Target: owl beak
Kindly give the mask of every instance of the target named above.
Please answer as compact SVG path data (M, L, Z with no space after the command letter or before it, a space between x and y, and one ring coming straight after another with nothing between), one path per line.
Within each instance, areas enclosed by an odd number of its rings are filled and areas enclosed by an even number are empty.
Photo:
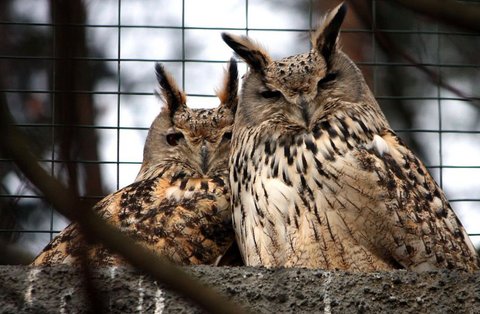
M305 125L308 127L310 125L311 115L309 107L309 104L302 96L299 101L299 106L301 110L303 121L304 119Z
M209 154L207 146L204 143L201 147L200 152L200 159L201 157L200 164L201 170L204 175L206 175L208 171L209 158Z

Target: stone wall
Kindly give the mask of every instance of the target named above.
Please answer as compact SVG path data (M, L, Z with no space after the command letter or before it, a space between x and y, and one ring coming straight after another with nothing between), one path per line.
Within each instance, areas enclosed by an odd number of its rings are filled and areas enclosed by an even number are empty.
M247 307L254 313L456 313L480 313L480 273L469 274L446 271L419 274L402 271L375 273L354 273L291 269L268 270L261 268L239 267L201 267L186 268L191 274L209 284L235 301ZM46 268L37 268L22 266L0 266L0 313L77 313L86 312L88 308L83 287L83 276L75 269L65 266ZM94 271L93 278L97 291L96 295L102 301L107 313L199 313L199 310L183 299L135 270L124 268L106 268Z

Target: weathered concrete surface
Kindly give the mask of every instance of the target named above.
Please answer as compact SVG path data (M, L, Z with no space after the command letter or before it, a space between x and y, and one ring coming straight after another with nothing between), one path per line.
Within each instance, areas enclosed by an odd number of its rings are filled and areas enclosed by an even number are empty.
M446 271L419 274L401 271L370 274L290 269L270 270L259 268L240 267L236 268L224 267L202 267L185 268L191 273L237 302L246 306L254 313L460 313L480 313L480 273L469 274ZM36 268L20 266L0 266L0 313L82 313L88 310L82 283L82 277L77 270L64 266L48 268ZM199 313L200 311L187 302L138 272L127 268L106 268L95 271L93 275L98 291L98 295L103 302L107 313Z

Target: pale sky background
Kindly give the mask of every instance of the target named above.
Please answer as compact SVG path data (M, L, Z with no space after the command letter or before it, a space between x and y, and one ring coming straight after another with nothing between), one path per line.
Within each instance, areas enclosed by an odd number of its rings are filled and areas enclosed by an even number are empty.
M221 41L220 33L229 28L237 28L241 30L226 30L234 33L245 34L246 22L245 1L203 0L185 0L185 27L222 28L220 29L185 29L186 58L190 60L207 60L215 62L185 62L185 81L182 76L182 63L168 61L181 58L182 44L182 29L163 28L159 26L180 27L182 23L182 1L170 0L122 0L120 24L127 26L121 29L120 44L120 59L127 59L121 62L121 81L129 87L129 92L145 93L149 95L120 95L120 120L118 121L117 95L96 95L95 100L100 114L96 122L99 126L148 128L160 109L161 103L152 95L156 85L154 70L154 61L161 60L188 94L201 95L187 98L190 107L214 107L218 105L217 97L213 97L215 88L219 87L226 62L232 55L231 49ZM139 169L142 158L143 146L147 130L120 130L119 161L130 164L120 164L118 175L116 164L102 164L103 179L109 192L132 183ZM118 27L110 27L119 24L117 0L87 1L88 23L106 26L89 28L88 37L90 45L100 48L108 59L119 57ZM309 16L280 5L272 5L270 1L248 0L248 28L267 29L309 29ZM480 134L464 134L448 133L443 135L443 164L450 166L478 166L480 162ZM248 34L263 44L275 59L309 50L307 33L289 31L275 32L250 30ZM478 199L480 192L480 169L466 169L448 168L443 170L443 185L449 199ZM471 125L479 111L464 102L443 100L442 105L442 128L450 130L465 130L464 125ZM480 202L451 202L469 233L480 233ZM28 0L15 0L15 9L19 14L31 17L34 22L49 22L48 1ZM436 102L419 102L414 129L438 129L438 110ZM117 130L99 130L101 160L117 162ZM419 138L431 153L428 159L434 165L439 165L438 133L420 133ZM50 238L46 235L25 243L34 253L39 252ZM117 91L117 79L102 80L94 89L98 91ZM57 214L54 219L56 231L63 229L68 222ZM454 82L468 93L476 87L474 82ZM112 72L117 73L118 62L107 62ZM432 169L432 173L439 182L439 169ZM133 25L158 26L154 28L128 27ZM239 73L244 74L246 67L241 63ZM12 185L21 184L17 179L11 178ZM442 90L441 95L445 97L453 96ZM472 240L480 246L480 236ZM49 220L44 227L49 230ZM128 59L145 59L140 61Z

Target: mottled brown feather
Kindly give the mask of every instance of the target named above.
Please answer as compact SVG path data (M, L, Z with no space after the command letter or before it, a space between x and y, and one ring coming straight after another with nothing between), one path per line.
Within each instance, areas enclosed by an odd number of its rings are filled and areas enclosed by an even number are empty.
M236 63L232 62L229 67L229 82L220 93L223 97L219 107L212 109L191 109L184 105L184 94L179 90L170 74L161 66L157 66L157 73L166 104L151 126L145 145L143 163L135 182L107 196L96 205L94 210L109 223L117 227L146 247L178 264L186 265L195 264L216 264L233 245L234 235L231 223L230 194L228 183L228 159L230 147L230 137L224 137L224 133L230 133L232 128L237 90L232 88L237 80ZM101 266L126 264L122 258L110 252L92 239L85 239L76 223L72 223L48 244L34 261L32 265L52 265L61 263L78 264L81 254L86 254L91 264ZM176 141L168 140L170 133L177 136ZM233 264L239 264L238 260L229 260Z

